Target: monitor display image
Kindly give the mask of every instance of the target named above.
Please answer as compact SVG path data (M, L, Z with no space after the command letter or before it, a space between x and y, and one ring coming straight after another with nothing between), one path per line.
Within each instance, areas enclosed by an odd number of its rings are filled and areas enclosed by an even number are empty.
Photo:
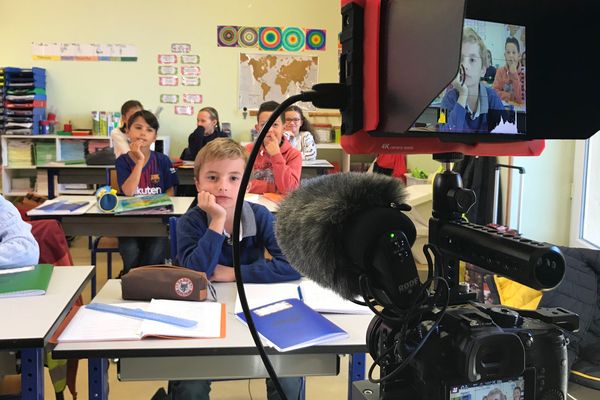
M409 132L436 132L470 134L474 133L515 134L526 134L526 54L525 27L500 23L465 19L462 35L459 71L450 84L444 88L417 120Z
M521 400L526 399L525 392L525 381L523 377L519 377L515 379L500 380L468 385L453 386L449 388L449 400Z

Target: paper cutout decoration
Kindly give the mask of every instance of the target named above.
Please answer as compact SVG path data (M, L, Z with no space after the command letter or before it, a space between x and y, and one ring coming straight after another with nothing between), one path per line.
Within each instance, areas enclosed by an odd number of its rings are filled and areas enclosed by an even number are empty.
M258 40L258 32L256 28L252 27L241 27L238 32L238 45L241 47L256 47Z
M174 111L176 115L193 115L194 113L194 107L192 106L174 106Z
M111 43L105 44L85 43L32 42L32 60L57 61L104 61L133 62L137 61L137 46L128 44L117 44Z
M282 39L283 49L287 51L294 51L292 52L300 51L304 48L305 40L305 36L304 31L299 28L295 27L289 27L284 30L282 35Z
M259 48L263 50L267 50L272 51L280 49L282 44L282 35L281 28L277 27L262 27L259 31Z
M218 26L218 47L238 47L238 31L237 26Z
M161 94L160 97L160 101L161 103L174 104L178 103L179 97L179 95L173 94Z
M158 63L161 64L176 64L177 62L177 55L173 54L165 54L161 55L158 55Z
M200 67L198 66L181 66L180 68L181 72L181 75L188 76L196 76L200 75Z
M200 79L199 77L191 76L182 76L181 79L181 85L184 86L199 86L200 84Z
M306 29L306 50L325 50L326 40L326 31L319 29Z
M199 64L199 55L181 55L181 63L184 64Z
M176 76L160 76L159 79L159 85L162 86L177 86L178 84L178 77Z
M177 75L177 73L178 71L176 66L168 65L158 66L159 75Z
M191 44L185 43L172 43L171 45L171 49L172 53L190 53L191 49Z
M195 104L202 103L202 99L203 99L201 94L183 94L183 102L186 103L190 103Z

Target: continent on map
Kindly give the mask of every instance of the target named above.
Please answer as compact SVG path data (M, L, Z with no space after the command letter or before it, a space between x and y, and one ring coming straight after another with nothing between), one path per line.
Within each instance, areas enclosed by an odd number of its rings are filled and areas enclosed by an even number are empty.
M301 84L305 81L311 66L317 64L317 57L314 57L310 60L292 60L289 64L285 64L281 66L275 79L275 83L280 86L282 94L285 94L288 90L290 84L295 83Z

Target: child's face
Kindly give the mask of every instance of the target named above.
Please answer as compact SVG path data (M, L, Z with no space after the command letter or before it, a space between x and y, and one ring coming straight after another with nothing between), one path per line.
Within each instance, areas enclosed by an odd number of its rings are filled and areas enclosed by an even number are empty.
M513 43L507 43L505 47L505 53L504 53L507 64L512 65L516 65L518 62L520 57L519 52L515 44Z
M140 116L135 119L131 125L127 130L127 134L131 143L140 142L141 148L149 148L156 138L157 134L156 130L147 123L144 118Z
M286 130L291 132L295 135L297 135L302 124L302 119L300 115L301 114L296 111L289 111L285 112L285 128Z
M135 113L142 110L142 108L138 107L132 107L122 116L123 120L123 125L127 124L127 121L128 123L130 117Z
M462 64L465 69L465 85L468 87L472 87L479 84L480 80L485 74L484 64L480 54L480 48L477 43L469 42L463 42L461 52Z
M232 210L235 206L236 199L239 191L242 176L244 171L245 163L241 157L237 159L231 159L213 160L204 162L199 171L196 181L196 188L198 192L205 191L210 193L215 196L217 203L227 210Z
M211 134L213 133L216 126L217 122L216 120L211 119L211 115L206 111L200 111L197 116L197 126L203 126L206 134Z
M283 125L281 120L279 117L273 124L266 135L275 139L276 143L280 143L283 135ZM265 111L258 115L258 122L255 128L259 133L267 121L272 114L272 112L267 112Z

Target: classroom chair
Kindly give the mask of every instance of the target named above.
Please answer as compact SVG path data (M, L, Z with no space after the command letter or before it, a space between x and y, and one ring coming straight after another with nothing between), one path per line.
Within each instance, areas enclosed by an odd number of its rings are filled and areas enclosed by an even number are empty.
M98 270L97 259L97 253L106 253L107 261L107 279L112 279L112 253L119 253L118 244L118 238L100 236L92 239L91 250L90 248L91 256L91 265L96 266L96 271ZM91 293L92 299L96 294L96 275L95 273L91 280ZM116 244L112 244L115 242L116 240Z

